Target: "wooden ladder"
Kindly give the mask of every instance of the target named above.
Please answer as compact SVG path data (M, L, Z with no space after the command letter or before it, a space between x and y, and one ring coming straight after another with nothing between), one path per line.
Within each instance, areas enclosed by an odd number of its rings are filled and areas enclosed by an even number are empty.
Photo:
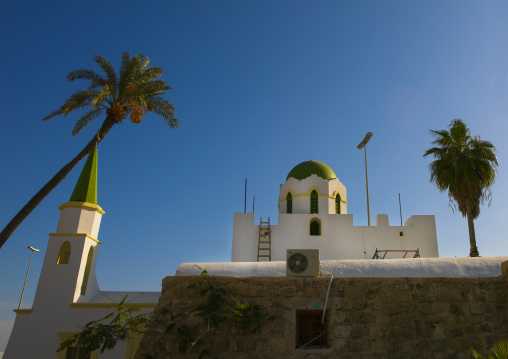
M261 261L271 261L271 236L270 219L268 216L268 221L263 222L262 218L260 218L259 232L258 251L257 261L260 263L260 258L267 258Z

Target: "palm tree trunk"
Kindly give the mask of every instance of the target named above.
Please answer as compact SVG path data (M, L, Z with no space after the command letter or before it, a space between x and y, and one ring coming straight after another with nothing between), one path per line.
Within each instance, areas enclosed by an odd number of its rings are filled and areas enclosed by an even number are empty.
M468 224L469 233L470 245L470 257L478 257L479 255L478 249L476 245L476 241L474 225L474 221L472 213L472 211L469 205L466 205L466 212Z
M38 205L71 171L80 161L84 158L99 144L115 123L115 119L111 116L108 115L104 121L98 133L85 147L76 157L67 164L37 193L32 198L15 216L0 233L0 249L10 236L23 221Z

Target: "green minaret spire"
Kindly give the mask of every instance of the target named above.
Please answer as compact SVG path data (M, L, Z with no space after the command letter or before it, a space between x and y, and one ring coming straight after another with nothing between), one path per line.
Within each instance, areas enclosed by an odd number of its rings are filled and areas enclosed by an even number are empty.
M97 173L98 151L97 149L93 149L90 153L86 161L82 171L69 201L87 202L93 204L97 204Z

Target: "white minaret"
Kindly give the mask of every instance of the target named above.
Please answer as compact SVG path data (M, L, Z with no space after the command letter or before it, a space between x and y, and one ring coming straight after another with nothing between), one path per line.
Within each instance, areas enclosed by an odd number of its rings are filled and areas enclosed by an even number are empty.
M59 207L61 211L56 233L49 234L49 240L33 305L33 311L44 308L57 308L61 305L67 306L71 303L85 301L99 290L95 272L96 261L100 243L97 239L102 215L104 211L97 204L97 149L90 153L69 202L63 204Z
M60 352L57 357L56 351L61 341L60 335L69 332L79 331L79 323L86 323L89 318L82 312L73 312L72 303L87 301L99 291L95 271L96 261L100 242L97 240L103 210L97 205L97 152L95 148L88 157L69 202L63 204L59 207L61 211L56 233L49 234L49 239L32 309L14 310L17 314L13 329L4 355L4 359L33 358L64 358L65 352Z

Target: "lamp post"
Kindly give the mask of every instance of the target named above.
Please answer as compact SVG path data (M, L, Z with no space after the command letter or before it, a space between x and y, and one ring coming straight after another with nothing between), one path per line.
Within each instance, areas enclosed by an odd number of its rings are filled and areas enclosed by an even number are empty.
M19 304L18 309L20 309L22 302L23 297L26 284L30 268L33 255L34 252L39 252L39 250L32 247L33 246L28 246L28 250L29 248L31 251L31 256L27 272L23 288L20 301Z
M367 160L366 149L366 145L372 136L373 134L372 132L368 132L362 141L356 148L360 149L364 148L365 155L365 159L366 179L366 185L367 201L368 221L368 226L370 226L370 215L369 196L368 181Z

